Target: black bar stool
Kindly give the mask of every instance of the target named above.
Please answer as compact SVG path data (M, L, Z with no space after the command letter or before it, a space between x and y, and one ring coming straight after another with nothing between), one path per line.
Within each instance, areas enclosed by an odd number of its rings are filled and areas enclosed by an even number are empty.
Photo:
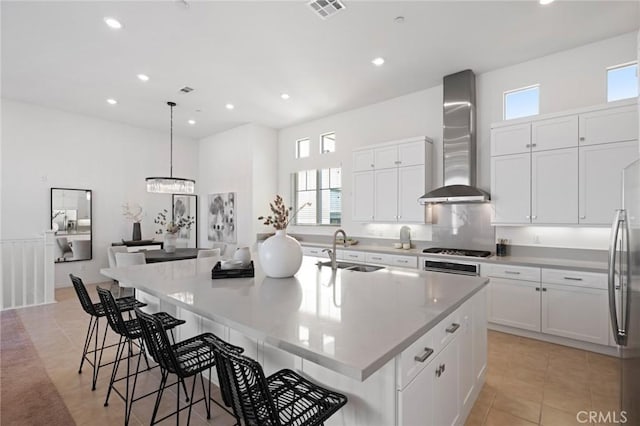
M216 358L217 369L220 381L228 384L234 412L242 418L243 424L254 425L292 425L299 426L320 425L347 403L347 396L324 388L306 379L289 369L283 369L266 378L262 368L257 361L230 350L225 346L217 342L212 342Z
M204 384L203 371L208 370L211 379L211 368L216 364L212 344L214 340L231 352L242 353L242 348L224 342L211 333L204 333L171 345L166 332L166 328L158 318L136 309L136 315L140 323L144 340L153 359L160 365L162 378L158 392L150 425L153 425L176 414L176 424L179 424L179 412L188 408L187 424L189 424L193 404L204 401L208 420L211 415L211 400L237 418L234 414L211 398L211 383L209 379L208 394ZM180 386L177 386L176 411L169 414L158 420L156 418L164 390L171 385L167 385L167 378L170 373L176 375L183 384L185 379L194 376L189 399L189 406L180 408ZM194 402L193 397L198 374L199 374L204 397ZM221 381L221 389L224 393L225 386Z
M104 405L107 406L112 389L125 401L125 426L129 422L132 404L137 400L151 394L151 392L134 399L135 387L140 365L141 358L144 356L148 371L150 368L142 341L142 334L138 318L134 319L124 320L121 312L118 308L116 301L110 291L99 287L97 287L98 294L104 307L109 324L114 332L120 335L116 357ZM185 323L186 321L178 319L164 312L152 314L162 325L165 329L170 330ZM131 394L129 393L130 361L134 355L133 350L133 345L137 340L139 348L138 357ZM120 378L116 379L118 369L126 347L127 349L127 368L125 376ZM114 383L121 380L126 380L126 390L124 396L114 385Z
M109 323L105 323L102 344L98 350L99 319L107 315L102 304L103 303L93 303L83 282L79 277L69 274L71 280L79 300L84 311L90 315L90 322L87 331L80 365L78 373L81 374L84 361L86 360L93 367L92 380L92 390L96 390L96 384L100 367L108 365L112 363L101 364L102 356L104 349L116 346L116 343L105 347L106 336ZM122 312L132 311L136 307L142 307L147 305L138 301L132 296L116 299L117 308ZM91 340L95 336L94 349L90 350ZM93 353L93 362L88 356ZM98 358L98 351L100 354Z

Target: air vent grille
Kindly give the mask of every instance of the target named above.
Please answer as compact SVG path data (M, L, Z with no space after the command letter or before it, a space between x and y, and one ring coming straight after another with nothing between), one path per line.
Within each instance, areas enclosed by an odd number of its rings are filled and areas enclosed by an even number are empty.
M193 91L194 89L188 86L183 86L179 91L183 93L189 93Z
M341 1L337 0L311 0L308 4L311 9L322 19L327 19L341 10L345 9L345 6Z

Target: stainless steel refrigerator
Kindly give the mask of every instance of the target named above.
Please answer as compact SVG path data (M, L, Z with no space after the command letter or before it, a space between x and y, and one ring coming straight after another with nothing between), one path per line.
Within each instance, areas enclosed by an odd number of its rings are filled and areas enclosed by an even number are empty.
M611 239L609 253L609 272L608 276L610 317L616 342L619 346L621 370L621 420L626 419L625 425L640 425L640 159L626 167L623 172L623 208L616 211L611 233Z

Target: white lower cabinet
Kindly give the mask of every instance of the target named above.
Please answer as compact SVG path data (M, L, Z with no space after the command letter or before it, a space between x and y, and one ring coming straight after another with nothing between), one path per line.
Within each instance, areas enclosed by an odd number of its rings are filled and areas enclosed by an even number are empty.
M529 330L534 331L540 331L540 282L535 282L512 279L496 278L492 277L489 287L489 321L493 323Z
M400 355L396 360L398 382L397 405L397 424L404 426L424 425L449 426L463 423L483 385L486 362L486 290L481 290L469 300ZM443 346L439 346L439 342L445 342ZM452 324L452 320L460 322Z
M491 265L482 265L489 271L485 275L490 276L489 293L489 322L496 324L602 345L610 345L611 328L609 323L607 280L606 274L570 270L523 267L507 267ZM512 273L515 278L504 278L505 273Z
M608 295L606 290L543 284L542 303L542 332L555 335L598 344L607 345L609 340L608 331Z

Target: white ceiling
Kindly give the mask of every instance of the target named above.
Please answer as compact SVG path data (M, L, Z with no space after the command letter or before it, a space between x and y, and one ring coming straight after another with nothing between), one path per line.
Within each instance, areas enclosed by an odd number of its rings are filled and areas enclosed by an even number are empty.
M469 68L479 73L638 29L639 3L635 1L558 1L543 8L537 1L483 2L433 1L393 2L344 0L348 8L326 21L317 18L303 1L191 2L189 9L174 1L114 2L1 2L2 70L2 96L143 127L165 131L168 126L168 99L179 103L175 111L176 133L198 139L249 121L279 128L438 85L446 74ZM115 32L103 23L104 16L116 17L125 27ZM374 67L370 61L378 55L387 59L383 67ZM196 89L190 95L177 93L184 84ZM144 84L135 77L140 72L152 78ZM106 104L107 97L119 100L116 106ZM395 16L405 16L404 24L394 23ZM287 102L279 97L284 91L292 96ZM194 127L185 123L190 117L198 121ZM229 102L237 107L231 112L224 108Z

